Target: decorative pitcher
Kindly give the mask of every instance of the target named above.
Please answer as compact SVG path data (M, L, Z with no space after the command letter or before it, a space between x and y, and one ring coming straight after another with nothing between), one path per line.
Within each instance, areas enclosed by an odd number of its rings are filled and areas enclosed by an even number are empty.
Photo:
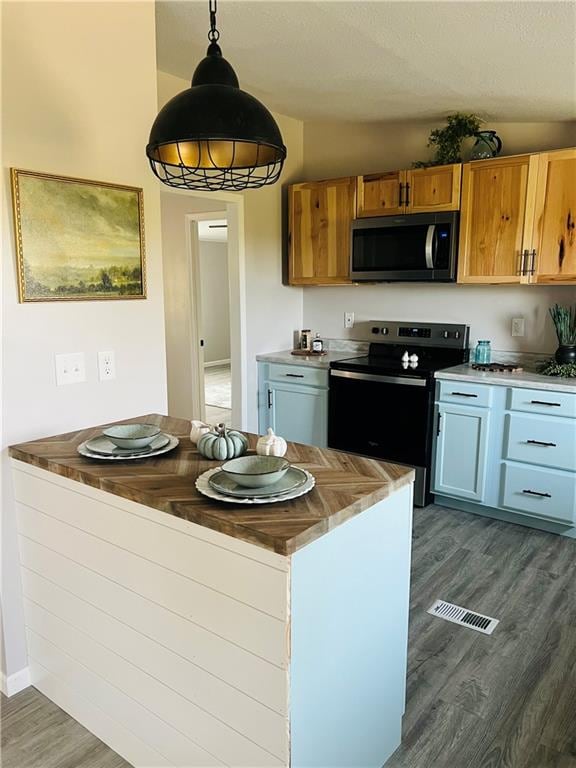
M497 156L500 152L502 148L502 142L494 130L484 130L475 134L476 141L472 150L470 160L488 159Z

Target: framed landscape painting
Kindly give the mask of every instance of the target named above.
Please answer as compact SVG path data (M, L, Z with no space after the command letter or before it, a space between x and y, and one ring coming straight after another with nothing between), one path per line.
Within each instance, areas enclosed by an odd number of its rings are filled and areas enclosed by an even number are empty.
M19 293L21 302L146 298L144 229L142 189L133 187L57 176L11 168Z

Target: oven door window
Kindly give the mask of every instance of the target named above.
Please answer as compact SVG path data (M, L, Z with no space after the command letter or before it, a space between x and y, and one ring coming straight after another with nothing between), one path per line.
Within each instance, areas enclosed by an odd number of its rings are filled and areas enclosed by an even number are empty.
M409 465L426 466L429 460L430 444L429 438L432 418L432 391L427 387L349 379L332 376L330 380L329 405L329 447Z

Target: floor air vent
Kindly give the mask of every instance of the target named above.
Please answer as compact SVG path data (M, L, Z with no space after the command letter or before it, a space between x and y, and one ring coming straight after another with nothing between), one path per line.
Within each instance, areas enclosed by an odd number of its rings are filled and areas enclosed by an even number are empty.
M499 620L470 611L466 609L442 600L438 600L426 611L430 614L454 623L465 626L485 634L491 634L499 622Z

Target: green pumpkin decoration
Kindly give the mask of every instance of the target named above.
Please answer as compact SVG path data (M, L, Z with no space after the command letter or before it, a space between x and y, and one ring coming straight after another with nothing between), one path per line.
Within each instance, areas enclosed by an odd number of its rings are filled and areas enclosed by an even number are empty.
M219 424L213 431L203 434L197 444L197 448L201 455L208 459L214 460L225 461L243 455L246 451L248 447L248 439L240 432L233 430L228 430L224 424Z

